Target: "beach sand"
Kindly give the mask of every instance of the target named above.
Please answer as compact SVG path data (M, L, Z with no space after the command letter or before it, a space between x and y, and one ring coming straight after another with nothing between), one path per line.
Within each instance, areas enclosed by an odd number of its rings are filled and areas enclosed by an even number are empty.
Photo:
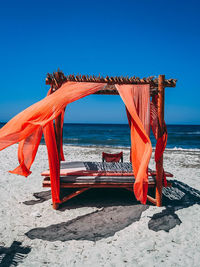
M131 192L120 190L90 190L71 200L56 211L52 209L50 190L42 188L42 178L39 173L49 168L46 149L44 145L40 146L34 163L31 169L33 173L27 178L7 173L17 166L17 146L15 145L0 152L0 177L1 181L0 192L0 258L1 266L29 266L141 266L200 266L200 151L166 150L164 157L164 169L174 174L173 189L164 189L164 205L161 209L150 204L144 205L137 202ZM84 160L89 161L101 161L101 151L112 152L121 151L121 149L64 146L66 161ZM125 161L128 161L129 155L128 149L123 149ZM150 167L155 170L152 159L151 160Z

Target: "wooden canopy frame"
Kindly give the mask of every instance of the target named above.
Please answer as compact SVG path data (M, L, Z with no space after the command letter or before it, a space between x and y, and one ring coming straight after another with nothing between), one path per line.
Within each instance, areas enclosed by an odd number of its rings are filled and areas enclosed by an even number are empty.
M146 78L141 79L137 77L108 77L104 78L99 76L97 77L93 76L77 75L71 75L65 76L61 71L57 71L52 74L47 73L46 84L51 85L51 93L52 93L61 87L63 83L68 81L83 82L104 83L106 84L104 89L95 93L95 94L108 95L117 95L118 93L115 87L115 84L150 84L150 96L158 95L158 126L159 124L158 133L158 138L163 136L164 130L164 114L165 92L165 87L175 87L177 80L173 79L165 79L165 75L159 75L157 79L153 76ZM163 176L163 155L156 164L156 175L155 194L155 198L148 195L147 198L149 201L158 206L162 206L162 198ZM60 135L61 123L61 114L55 120L55 128L57 147L60 160L61 158L60 147L62 139ZM62 203L83 192L87 190L86 186L83 188L78 190L74 193L69 196L63 197ZM57 209L59 205L57 203L53 203L53 208ZM43 187L48 184L43 183ZM127 187L126 189L131 190ZM106 187L111 187L110 185ZM170 183L167 184L170 186Z

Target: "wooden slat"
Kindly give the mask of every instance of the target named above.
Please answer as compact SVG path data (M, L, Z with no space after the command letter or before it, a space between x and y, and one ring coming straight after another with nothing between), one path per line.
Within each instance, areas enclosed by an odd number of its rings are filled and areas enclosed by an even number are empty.
M100 183L94 182L90 182L85 183L61 183L60 186L62 188L78 188L83 187L100 188L126 188L133 187L134 183L114 183L98 182ZM43 183L43 187L51 187L51 183L50 180L46 180L44 179ZM149 187L153 187L155 186L155 182L151 182L147 184Z
M119 95L118 91L116 90L106 90L102 89L104 90L100 90L94 93L96 95ZM150 88L150 96L152 96L158 93L158 90L155 88Z
M66 188L75 187L88 187L86 186L96 187L94 186L99 187L105 186L112 187L119 187L117 186L132 188L134 184L134 180L133 182L105 182L95 181L87 182L89 181L71 182L61 181L60 185L62 186L60 187L68 187ZM50 177L45 177L43 181L43 186L46 187L50 187L51 185ZM150 186L155 186L155 181L153 180L151 181L149 181L148 184ZM170 187L171 185L171 184L168 180L167 182L167 186ZM66 178L65 176L64 178ZM62 177L61 178L62 180Z
M89 188L84 188L80 189L72 193L65 197L61 200L61 203L63 203L73 198L74 197L75 197L80 194L87 190L91 189Z
M115 173L109 172L111 173L102 172L84 171L79 171L65 172L64 173L62 169L60 171L60 175L63 176L113 176L134 177L134 174L132 173ZM45 176L45 177L50 175L50 172L48 171L44 171L46 172L41 173L41 176ZM156 171L151 171L150 173L149 171L149 176L156 176ZM169 173L170 172L165 172L167 178L168 177L173 177L173 174Z
M104 176L100 177L88 176L63 176L65 177L60 177L60 183L118 183L126 183L133 184L135 181L134 177L130 177L114 176ZM148 183L154 183L155 185L155 177L149 177ZM49 176L44 178L44 181L50 181L50 177Z
M126 162L122 163L117 163L87 162L61 162L61 166L60 173L61 176L76 176L74 175L81 176L129 176L133 177L134 175L132 171L132 167L131 163ZM148 171L148 175L150 176L154 176L156 175L156 171L149 169ZM49 176L50 174L49 170L44 171L40 174L43 176ZM172 173L166 172L165 171L166 177L173 177Z
M156 199L148 195L147 196L147 200L154 204L155 206L157 203Z

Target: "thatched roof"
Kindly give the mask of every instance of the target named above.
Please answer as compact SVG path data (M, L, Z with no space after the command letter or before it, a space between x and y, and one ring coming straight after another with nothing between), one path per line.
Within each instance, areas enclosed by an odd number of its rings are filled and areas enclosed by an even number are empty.
M99 75L100 76L76 75L69 75L65 76L63 72L58 70L57 72L53 72L53 74L47 74L46 83L47 84L51 85L52 88L56 90L57 89L64 83L68 81L83 82L104 83L106 84L104 90L99 91L95 94L110 94L115 95L119 94L115 87L115 84L150 84L150 88L151 94L153 94L157 92L158 86L158 80L155 76L151 76L146 78L141 78L133 76L134 77L125 77L121 76L109 77L110 76L103 77ZM175 79L165 79L164 82L164 87L175 87L176 85L177 80Z

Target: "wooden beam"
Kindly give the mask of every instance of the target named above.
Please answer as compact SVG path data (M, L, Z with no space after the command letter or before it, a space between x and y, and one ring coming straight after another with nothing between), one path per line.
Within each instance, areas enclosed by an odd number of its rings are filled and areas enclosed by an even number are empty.
M63 203L73 198L74 197L75 197L80 194L86 191L87 190L91 189L89 188L82 188L78 190L65 197L61 200L61 203Z
M89 188L83 188L79 189L72 193L67 196L63 197L61 201L61 203L57 203L53 202L53 209L57 210L58 209L59 209L60 204L61 204L73 198L74 197L75 197L80 194L87 190L91 189Z
M51 74L47 73L46 83L57 89L64 83L68 81L81 82L82 82L103 83L111 85L118 84L150 84L151 89L152 88L157 88L158 86L158 79L153 76L148 77L144 78L135 77L135 76L131 77L127 77L119 76L112 77L106 76L105 78L99 75L100 76L89 75L91 76L85 75L71 75L65 76L62 71L58 71ZM176 85L176 79L167 79L169 80L164 80L164 83L165 87L175 87Z
M147 196L147 200L155 205L157 205L157 203L156 199L148 195Z
M109 90L103 89L104 90L100 90L94 93L94 94L99 95L119 95L118 91L114 89L113 90ZM150 88L150 96L153 96L157 94L158 92L157 88Z
M164 129L164 102L165 86L164 88L165 75L159 75L158 82L158 138L162 137ZM163 155L156 164L156 205L160 207L161 205L162 207L162 196L163 178Z
M52 202L54 203L51 204L53 205L53 209L57 210L58 208L59 210L59 203Z
M59 161L59 171L60 169L60 162L61 158L60 149L60 144L61 140L60 135L61 130L60 132L61 124L61 113L55 120L55 132L56 142L58 155ZM59 207L59 203L57 203L53 202L52 205L53 205L53 209L57 210ZM53 86L51 86L51 94L54 93ZM57 83L56 81L56 86L58 86Z
M114 182L116 183L108 182L81 182L71 182L73 183L67 182L61 182L60 184L60 188L81 188L85 187L96 188L133 188L134 183L124 183ZM44 178L43 183L43 187L51 187L51 183L50 179L48 179ZM155 187L155 183L153 182L149 182L148 185L148 187Z

